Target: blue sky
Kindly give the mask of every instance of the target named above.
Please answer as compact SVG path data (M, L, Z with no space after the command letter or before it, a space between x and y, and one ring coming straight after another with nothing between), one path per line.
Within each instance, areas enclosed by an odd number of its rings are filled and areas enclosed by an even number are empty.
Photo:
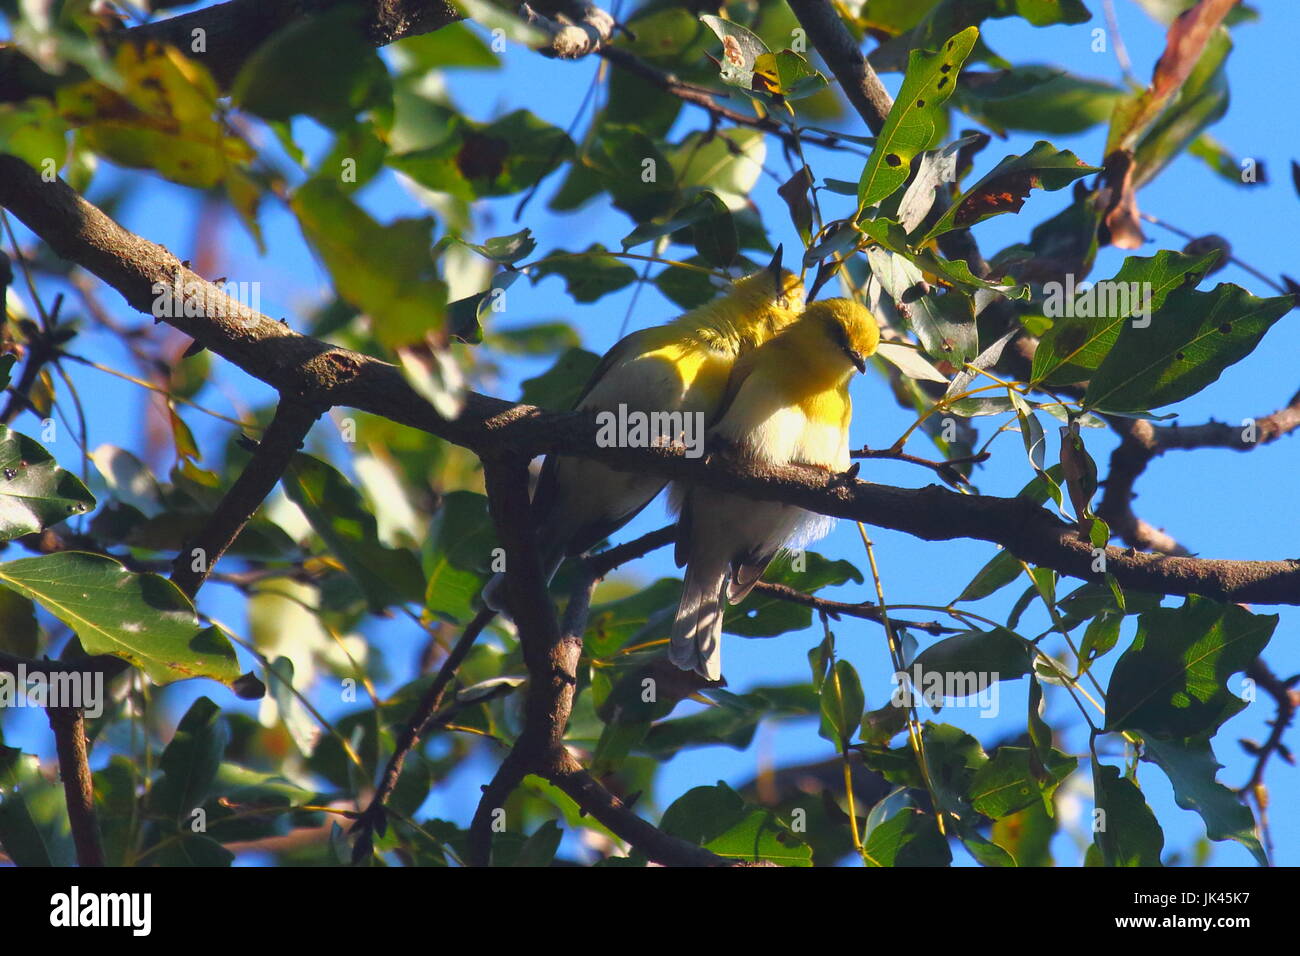
M1247 188L1225 182L1195 158L1181 157L1139 195L1142 209L1195 234L1217 233L1229 239L1237 256L1269 275L1300 272L1289 256L1300 214L1288 167L1300 138L1300 111L1283 107L1278 78L1292 61L1300 14L1293 3L1261 0L1261 22L1236 27L1228 70L1233 99L1227 116L1211 132L1236 155L1264 161L1272 182ZM1139 485L1138 513L1203 557L1271 559L1297 556L1300 522L1293 493L1300 443L1288 438L1250 454L1213 450L1171 454L1153 462ZM597 66L594 61L558 62L512 47L500 72L452 71L447 82L457 104L480 120L524 106L559 127L568 127ZM269 254L263 259L233 220L224 223L221 275L262 282L262 311L301 327L300 317L327 295L329 277L306 248L289 212L268 204L263 217ZM1275 326L1257 350L1203 393L1173 407L1182 422L1238 421L1279 408L1300 387L1294 357L1300 353L1300 324L1294 311ZM994 553L993 545L964 541L925 543L901 534L873 529L885 592L890 603L946 604ZM781 764L827 755L812 720L766 725L746 752L717 747L685 752L663 767L658 794L669 799L694 785L750 779L761 759ZM597 201L575 214L557 216L543 207L560 180L553 175L518 225L511 216L518 197L482 204L480 239L531 226L543 251L558 247L577 251L596 241L615 247L632 226L623 214ZM1093 52L1090 29L1102 23L1097 0L1088 27L1035 29L1016 19L987 22L984 39L1008 59L1058 65L1081 75L1123 83L1114 54ZM503 325L560 317L575 323L587 348L601 353L616 341L632 296L630 288L584 307L572 303L556 278L512 287ZM121 208L122 223L184 257L194 254L198 206L192 193L153 179ZM725 658L731 690L807 679L806 653L821 637L810 631L761 642L728 637ZM103 442L138 448L144 398L139 391L93 370L69 368L89 402L91 448ZM912 421L894 404L882 379L868 374L854 384L853 446L887 447ZM885 641L878 626L846 620L835 627L840 651L861 673L869 706L879 706L891 691ZM1276 862L1300 864L1297 770L1275 759L1269 770ZM1237 737L1264 738L1273 709L1266 694L1229 723L1216 740L1222 781L1235 787L1249 777L1252 761L1236 744ZM989 719L952 707L933 719L962 725L987 745L1023 729L1026 688L1022 681L1001 684L1001 716ZM1068 193L1034 193L1019 216L1002 216L975 227L986 256L1017 240L1068 202ZM1144 763L1140 780L1166 832L1166 848L1183 848L1204 832L1199 816L1177 808L1160 770ZM975 480L984 493L1013 495L1031 476L1017 435L1003 435ZM1119 23L1138 77L1146 78L1164 46L1163 30L1133 3L1119 0ZM489 765L479 759L430 799L428 812L467 824ZM1300 670L1300 609L1256 608L1282 615L1265 660L1283 678ZM362 202L380 219L422 214L417 202L389 175L362 191ZM265 386L226 366L202 399L229 414L232 391L250 406L272 398ZM751 194L776 240L799 247L771 177L763 176ZM1049 689L1048 716L1074 754L1086 754L1086 731L1064 692ZM867 462L861 476L867 480L911 486L928 484L930 473L897 463ZM867 566L855 527L843 522L814 549ZM859 158L813 149L809 157L817 178L858 179ZM629 329L656 324L677 310L649 284L641 291ZM373 636L391 650L396 668L413 662L420 642L399 625ZM547 363L507 360L495 392L508 399ZM1090 163L1101 162L1105 127L1084 135L1048 137ZM50 753L43 721L20 716L5 731L39 753ZM1039 137L1015 135L993 143L977 158L976 176ZM224 707L239 707L232 694L193 682L165 696L178 715L193 695L207 693ZM220 587L209 587L199 601L203 608L238 626L240 604ZM105 335L93 332L82 351L106 363L126 368L124 350ZM629 567L625 572L645 581L677 573L666 550ZM1017 583L975 608L989 617L1004 617L1022 587ZM1273 293L1256 279L1231 265L1209 281L1238 283L1260 296ZM1212 865L1250 865L1248 853L1233 843L1213 844ZM1087 431L1088 448L1103 470L1114 441L1106 430ZM624 540L667 522L657 503L620 534ZM1161 248L1181 248L1184 240L1148 225L1146 256ZM309 121L294 127L301 145L319 153L328 141ZM1124 254L1105 249L1093 277L1114 275ZM215 432L202 416L188 415L191 426L216 454ZM1035 635L1049 624L1039 605L1028 613L1021 632ZM701 128L705 114L687 106L674 133ZM869 583L829 594L843 600L875 599ZM1076 865L1080 853L1067 838L1057 843L1058 864ZM790 172L776 148L769 148L768 165L784 179ZM136 321L114 292L104 293L119 319ZM117 177L97 179L90 196L103 198ZM928 457L934 449L916 436L908 449ZM66 464L76 451L66 442L53 449ZM1116 652L1097 671L1104 684ZM866 135L854 116L843 129ZM981 419L981 435L990 435L992 419ZM1055 422L1045 418L1055 453ZM900 77L889 74L885 85L896 90ZM33 432L33 422L19 419L18 428Z

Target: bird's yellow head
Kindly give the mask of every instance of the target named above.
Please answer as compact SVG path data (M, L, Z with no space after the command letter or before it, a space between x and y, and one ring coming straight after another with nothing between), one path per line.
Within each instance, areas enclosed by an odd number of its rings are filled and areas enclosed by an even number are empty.
M828 372L843 375L851 374L851 368L865 373L867 358L874 354L879 343L879 329L873 314L858 302L843 298L834 298L811 303L795 326L787 334L798 336L809 358L814 360Z
M759 345L795 321L804 308L805 292L803 283L799 276L781 267L782 250L780 246L767 267L736 281L728 294L737 304L745 318L737 330L748 345Z

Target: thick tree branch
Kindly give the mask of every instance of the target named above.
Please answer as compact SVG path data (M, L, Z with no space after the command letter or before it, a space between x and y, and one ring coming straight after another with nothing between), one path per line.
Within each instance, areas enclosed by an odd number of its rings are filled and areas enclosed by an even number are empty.
M522 733L484 791L470 827L468 863L482 867L490 862L492 833L510 795L528 773L540 775L571 795L590 814L653 861L669 865L725 865L729 862L691 843L666 834L642 819L592 778L565 748L563 741L577 686L577 672L592 594L599 577L612 566L600 556L584 561L560 626L548 597L536 551L530 508L526 459L510 456L484 459L485 486L497 535L506 554L506 600L512 610L529 678ZM648 549L659 545L666 529L644 536L637 545ZM617 559L634 556L626 548Z
M378 48L406 37L432 32L462 18L455 6L445 0L367 0L359 4L354 0L231 0L223 3L111 33L105 38L111 43L153 41L178 48L205 66L222 88L228 88L246 61L274 32L308 17L346 6L357 7L367 40ZM0 102L18 101L33 95L50 93L33 67L15 48L0 52Z
M787 0L791 9L827 65L839 81L847 97L873 134L879 134L892 106L892 99L845 25L830 0Z
M55 737L59 765L78 864L82 866L101 866L105 863L94 804L93 778L88 763L88 752L83 713L80 708L49 707L46 712Z
M1027 499L961 495L936 487L905 489L850 480L809 469L762 470L726 460L688 459L678 449L598 447L593 418L585 413L553 413L468 392L462 413L453 420L440 416L391 364L295 333L288 326L250 310L186 268L167 250L123 229L60 181L47 182L17 157L0 155L0 201L60 255L85 267L118 290L134 308L150 313L155 300L154 283L182 283L193 305L163 318L250 374L303 401L358 408L425 431L488 457L506 452L523 457L554 451L594 458L616 468L679 478L765 500L781 500L818 512L900 531L928 540L979 539L1002 545L1023 559L1082 579L1097 580L1091 548L1072 528ZM1127 553L1112 547L1105 552L1107 568L1122 586L1172 595L1195 593L1220 600L1269 604L1300 604L1300 561L1228 561Z

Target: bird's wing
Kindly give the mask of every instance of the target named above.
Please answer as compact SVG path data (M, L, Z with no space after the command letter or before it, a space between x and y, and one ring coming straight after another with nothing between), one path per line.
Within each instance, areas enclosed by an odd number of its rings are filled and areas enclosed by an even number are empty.
M692 522L691 495L688 488L686 493L682 497L677 524L674 552L675 563L679 567L684 567L688 563L690 555L691 528Z
M745 382L749 379L759 364L759 357L762 352L762 348L748 348L742 350L733 365L727 384L712 420L707 424L711 426L720 421L731 407Z
M574 404L574 409L581 408L583 402L599 382L613 369L625 361L655 347L662 332L662 326L633 332L618 341L602 358L586 383Z

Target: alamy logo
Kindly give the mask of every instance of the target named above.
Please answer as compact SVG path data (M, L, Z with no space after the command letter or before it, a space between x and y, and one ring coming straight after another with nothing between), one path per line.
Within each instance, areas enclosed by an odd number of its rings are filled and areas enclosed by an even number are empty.
M83 892L74 884L68 893L56 893L51 898L50 926L64 928L87 927L129 927L135 936L148 936L151 931L151 893L106 893Z
M104 674L100 672L64 672L48 673L42 670L29 672L25 663L19 662L13 670L0 672L0 708L36 707L41 708L81 708L87 717L96 718L102 716L104 701Z
M895 686L890 700L896 707L913 707L923 704L936 707L946 703L950 706L972 706L979 709L981 718L997 716L999 712L999 675L995 672L969 672L924 670L916 663L910 671L895 672L891 677L891 683ZM973 703L966 702L973 698Z
M596 413L597 429L596 442L599 447L617 447L634 448L663 447L679 443L685 447L685 458L700 458L704 450L705 417L702 412L662 411L649 412L629 411L626 404L620 403L616 412L607 410Z
M151 291L154 297L150 312L156 320L166 318L244 316L260 313L260 282L231 282L220 280L214 283L224 295L209 294L209 284L196 281L184 282L178 270L170 283L160 281L152 284Z
M1103 280L1096 283L1082 282L1076 286L1073 274L1067 273L1064 282L1049 282L1044 284L1043 314L1049 318L1131 317L1135 328L1145 328L1150 325L1152 311L1153 293L1151 284L1135 282L1127 283Z

